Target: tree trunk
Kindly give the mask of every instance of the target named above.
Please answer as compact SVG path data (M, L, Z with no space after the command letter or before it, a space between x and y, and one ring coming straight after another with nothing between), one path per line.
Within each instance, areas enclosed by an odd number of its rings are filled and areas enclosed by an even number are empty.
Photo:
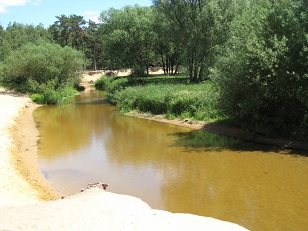
M93 58L94 66L95 72L97 70L97 66L96 53L96 47L94 44L93 53Z
M190 82L193 82L193 59L189 59L189 74Z

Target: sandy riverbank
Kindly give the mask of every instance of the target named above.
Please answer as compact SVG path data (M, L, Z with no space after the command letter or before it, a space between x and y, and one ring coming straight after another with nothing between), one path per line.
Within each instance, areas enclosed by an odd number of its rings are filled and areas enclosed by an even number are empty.
M26 96L1 88L0 89L0 110L1 114L0 121L0 199L0 206L14 206L37 203L40 201L55 199L59 198L61 196L50 187L41 173L38 165L36 153L36 143L38 139L38 132L35 126L32 116L32 112L37 106Z

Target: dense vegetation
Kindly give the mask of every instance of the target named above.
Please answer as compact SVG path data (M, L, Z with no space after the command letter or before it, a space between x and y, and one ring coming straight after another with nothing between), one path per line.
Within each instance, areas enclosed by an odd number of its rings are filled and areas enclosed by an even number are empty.
M79 85L80 77L75 71L82 69L83 58L81 53L69 47L63 47L53 42L47 30L40 26L36 27L15 23L8 26L6 31L2 30L2 34L0 50L2 61L0 64L0 81L7 86L17 88L23 91L30 92L33 100L39 103L48 103L52 104L61 103L65 97L70 96L75 93L74 86Z
M133 110L155 114L165 114L170 118L178 117L185 118L193 118L199 120L205 120L207 121L222 118L222 116L216 105L218 94L214 90L211 80L201 84L188 84L185 80L185 76L178 76L171 78L167 76L159 76L157 77L148 77L144 79L133 80L125 78L116 79L103 77L95 82L96 86L104 89L108 92L107 97L109 101L119 106L123 111L127 112Z
M73 74L80 69L105 69L134 68L134 75L128 79L110 80L101 80L100 85L108 85L110 100L126 110L133 109L176 116L190 116L197 119L215 119L223 117L232 119L244 128L269 136L294 138L308 141L308 4L306 0L282 0L278 1L260 0L219 0L215 1L205 0L178 0L174 1L162 0L154 0L152 7L129 6L119 9L111 9L101 12L101 23L87 22L80 16L75 15L65 16L56 16L56 22L47 29L41 26L34 27L15 23L11 24L5 29L0 26L0 78L2 82L26 85L33 92L40 94L48 89L63 90L78 83L78 77ZM145 77L141 86L136 86L136 78L147 75L151 66L162 66L167 79L180 73L188 77L186 83L147 83ZM16 62L15 58L25 56L24 62ZM70 66L66 69L58 64L65 60L62 64ZM32 69L31 74L26 73L28 67ZM48 42L50 49L43 49Z

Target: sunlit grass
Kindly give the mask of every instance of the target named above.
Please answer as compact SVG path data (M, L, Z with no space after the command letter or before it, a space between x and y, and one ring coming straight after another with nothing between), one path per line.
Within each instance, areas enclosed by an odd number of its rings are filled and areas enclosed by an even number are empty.
M112 92L114 103L124 111L136 110L142 112L147 112L153 114L165 114L171 118L175 117L186 118L193 118L197 120L212 120L221 119L222 115L216 106L218 94L213 89L211 82L207 82L200 84L171 84L169 83L165 84L161 83L157 84L151 84L140 86L127 87L124 89Z

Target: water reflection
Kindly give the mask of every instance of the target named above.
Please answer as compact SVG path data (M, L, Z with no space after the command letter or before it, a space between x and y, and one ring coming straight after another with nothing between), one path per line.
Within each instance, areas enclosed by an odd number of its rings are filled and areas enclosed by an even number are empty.
M131 195L139 197L155 208L168 210L174 212L184 212L213 217L237 223L253 230L305 230L308 226L307 221L304 216L308 211L307 201L308 189L308 159L301 156L282 155L276 151L225 137L160 123L123 116L117 112L115 107L105 104L97 103L102 101L94 91L78 97L78 104L71 104L58 107L40 107L34 113L34 119L38 123L41 137L39 145L39 153L40 164L48 179L62 194L69 194L77 192L89 182L102 181L109 184L109 191ZM83 104L79 102L90 102L90 104Z
M196 130L191 131L179 133L175 133L169 134L176 138L172 146L182 146L186 148L186 151L193 150L193 151L197 150L197 149L201 151L210 150L222 151L227 148L236 151L249 151L272 152L276 152L281 154L285 153L286 154L292 154L297 155L308 156L308 153L304 151L291 150L287 150L282 148L278 146L277 147L269 145L254 143L256 142L242 141L242 140L216 134L210 133L206 131Z

